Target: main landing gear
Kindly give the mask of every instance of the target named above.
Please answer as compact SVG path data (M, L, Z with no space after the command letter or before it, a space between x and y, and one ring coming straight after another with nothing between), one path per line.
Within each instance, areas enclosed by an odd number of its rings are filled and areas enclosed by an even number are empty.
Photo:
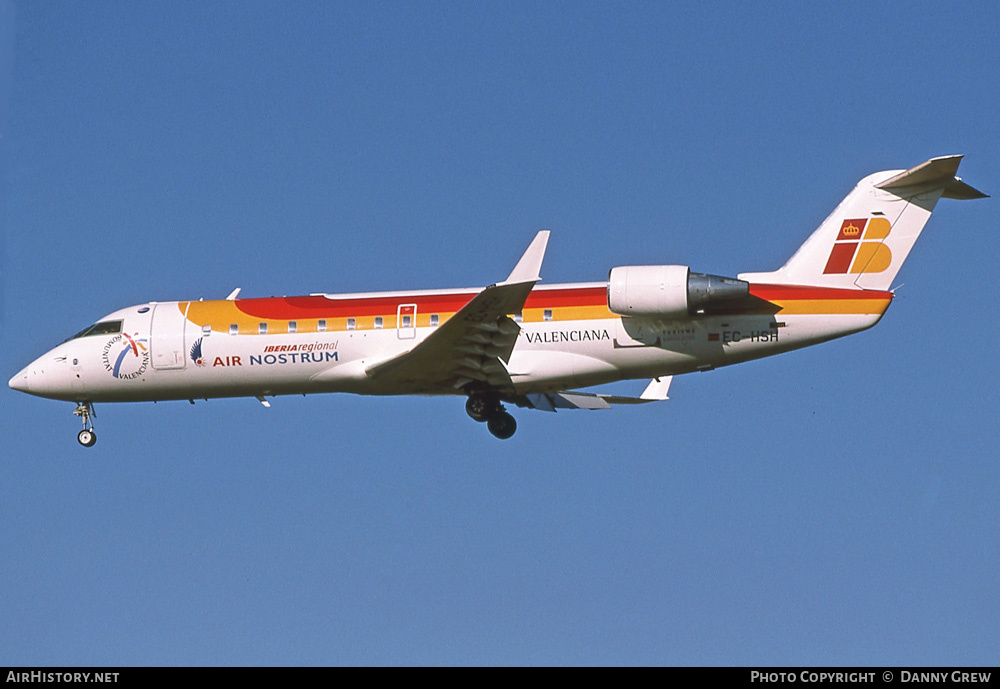
M84 428L78 434L77 438L79 443L85 447L91 447L96 443L97 439L92 417L96 415L94 411L93 404L89 402L83 402L78 404L73 413L77 416L81 417Z
M469 416L479 422L486 422L489 432L499 439L507 439L513 436L516 430L516 422L513 416L506 412L499 400L493 395L477 393L470 395L466 403L466 410Z

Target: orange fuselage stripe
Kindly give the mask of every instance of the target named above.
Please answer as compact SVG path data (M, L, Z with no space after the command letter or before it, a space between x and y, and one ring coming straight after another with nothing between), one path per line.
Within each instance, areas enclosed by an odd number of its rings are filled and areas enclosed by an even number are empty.
M327 331L347 331L349 318L357 330L376 329L376 318L381 318L381 327L388 329L397 328L397 309L402 305L416 305L415 327L430 327L432 315L437 315L439 324L444 323L475 296L475 291L465 293L380 295L369 297L330 297L322 296L280 297L211 301L180 302L179 307L198 327L209 326L216 332L227 332L235 324L240 334L257 334L261 323L266 324L268 334L287 334L292 322L297 333ZM882 314L893 298L892 292L782 285L751 285L750 294L781 306L780 314ZM529 295L522 312L523 322L599 320L617 318L607 307L606 289L588 286L536 290Z

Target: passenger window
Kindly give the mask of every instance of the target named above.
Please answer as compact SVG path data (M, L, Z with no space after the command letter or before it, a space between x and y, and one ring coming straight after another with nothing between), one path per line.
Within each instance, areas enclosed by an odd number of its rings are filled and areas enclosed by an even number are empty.
M348 330L352 330L356 329L356 319L352 317L351 317L347 319L347 328Z
M327 328L327 321L324 319L319 319L317 323L317 332L325 332Z
M229 329L229 334L232 335L238 335L239 331L239 327L238 324L230 324Z
M381 329L383 326L383 318L382 316L378 316L376 317L375 318L375 323L374 325L375 329Z
M553 317L553 314L552 309L545 309L543 312L543 320L546 321L552 321Z
M297 322L295 321L289 321L288 324L288 333L293 334L297 332Z
M437 314L432 314L430 317L430 323L431 327L437 327L439 324L439 315Z
M206 324L202 326L202 330L203 336L207 336L211 335L212 330L211 329L211 325Z
M266 322L260 322L258 328L258 333L261 335L267 334L268 327Z
M411 327L411 315L402 315L402 327L407 328Z
M523 312L516 312L518 313L513 314L513 320L518 323L522 322L523 318Z

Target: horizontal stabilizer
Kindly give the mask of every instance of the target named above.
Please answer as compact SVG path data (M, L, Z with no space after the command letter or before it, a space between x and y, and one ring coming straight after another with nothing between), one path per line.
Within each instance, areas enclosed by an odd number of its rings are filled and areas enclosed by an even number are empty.
M953 155L934 158L927 161L874 185L877 188L894 191L918 187L945 188L941 197L962 200L980 199L989 197L965 183L955 176L963 155Z
M971 200L990 197L988 195L972 187L961 180L961 178L956 177L954 181L946 187L941 197L958 200Z

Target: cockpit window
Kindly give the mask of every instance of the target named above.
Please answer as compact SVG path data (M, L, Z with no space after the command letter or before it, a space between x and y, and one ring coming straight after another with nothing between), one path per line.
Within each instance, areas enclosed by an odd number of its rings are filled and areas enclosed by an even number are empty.
M83 330L72 337L69 340L85 337L120 333L122 328L122 320L116 320L112 321L107 321L99 322Z

